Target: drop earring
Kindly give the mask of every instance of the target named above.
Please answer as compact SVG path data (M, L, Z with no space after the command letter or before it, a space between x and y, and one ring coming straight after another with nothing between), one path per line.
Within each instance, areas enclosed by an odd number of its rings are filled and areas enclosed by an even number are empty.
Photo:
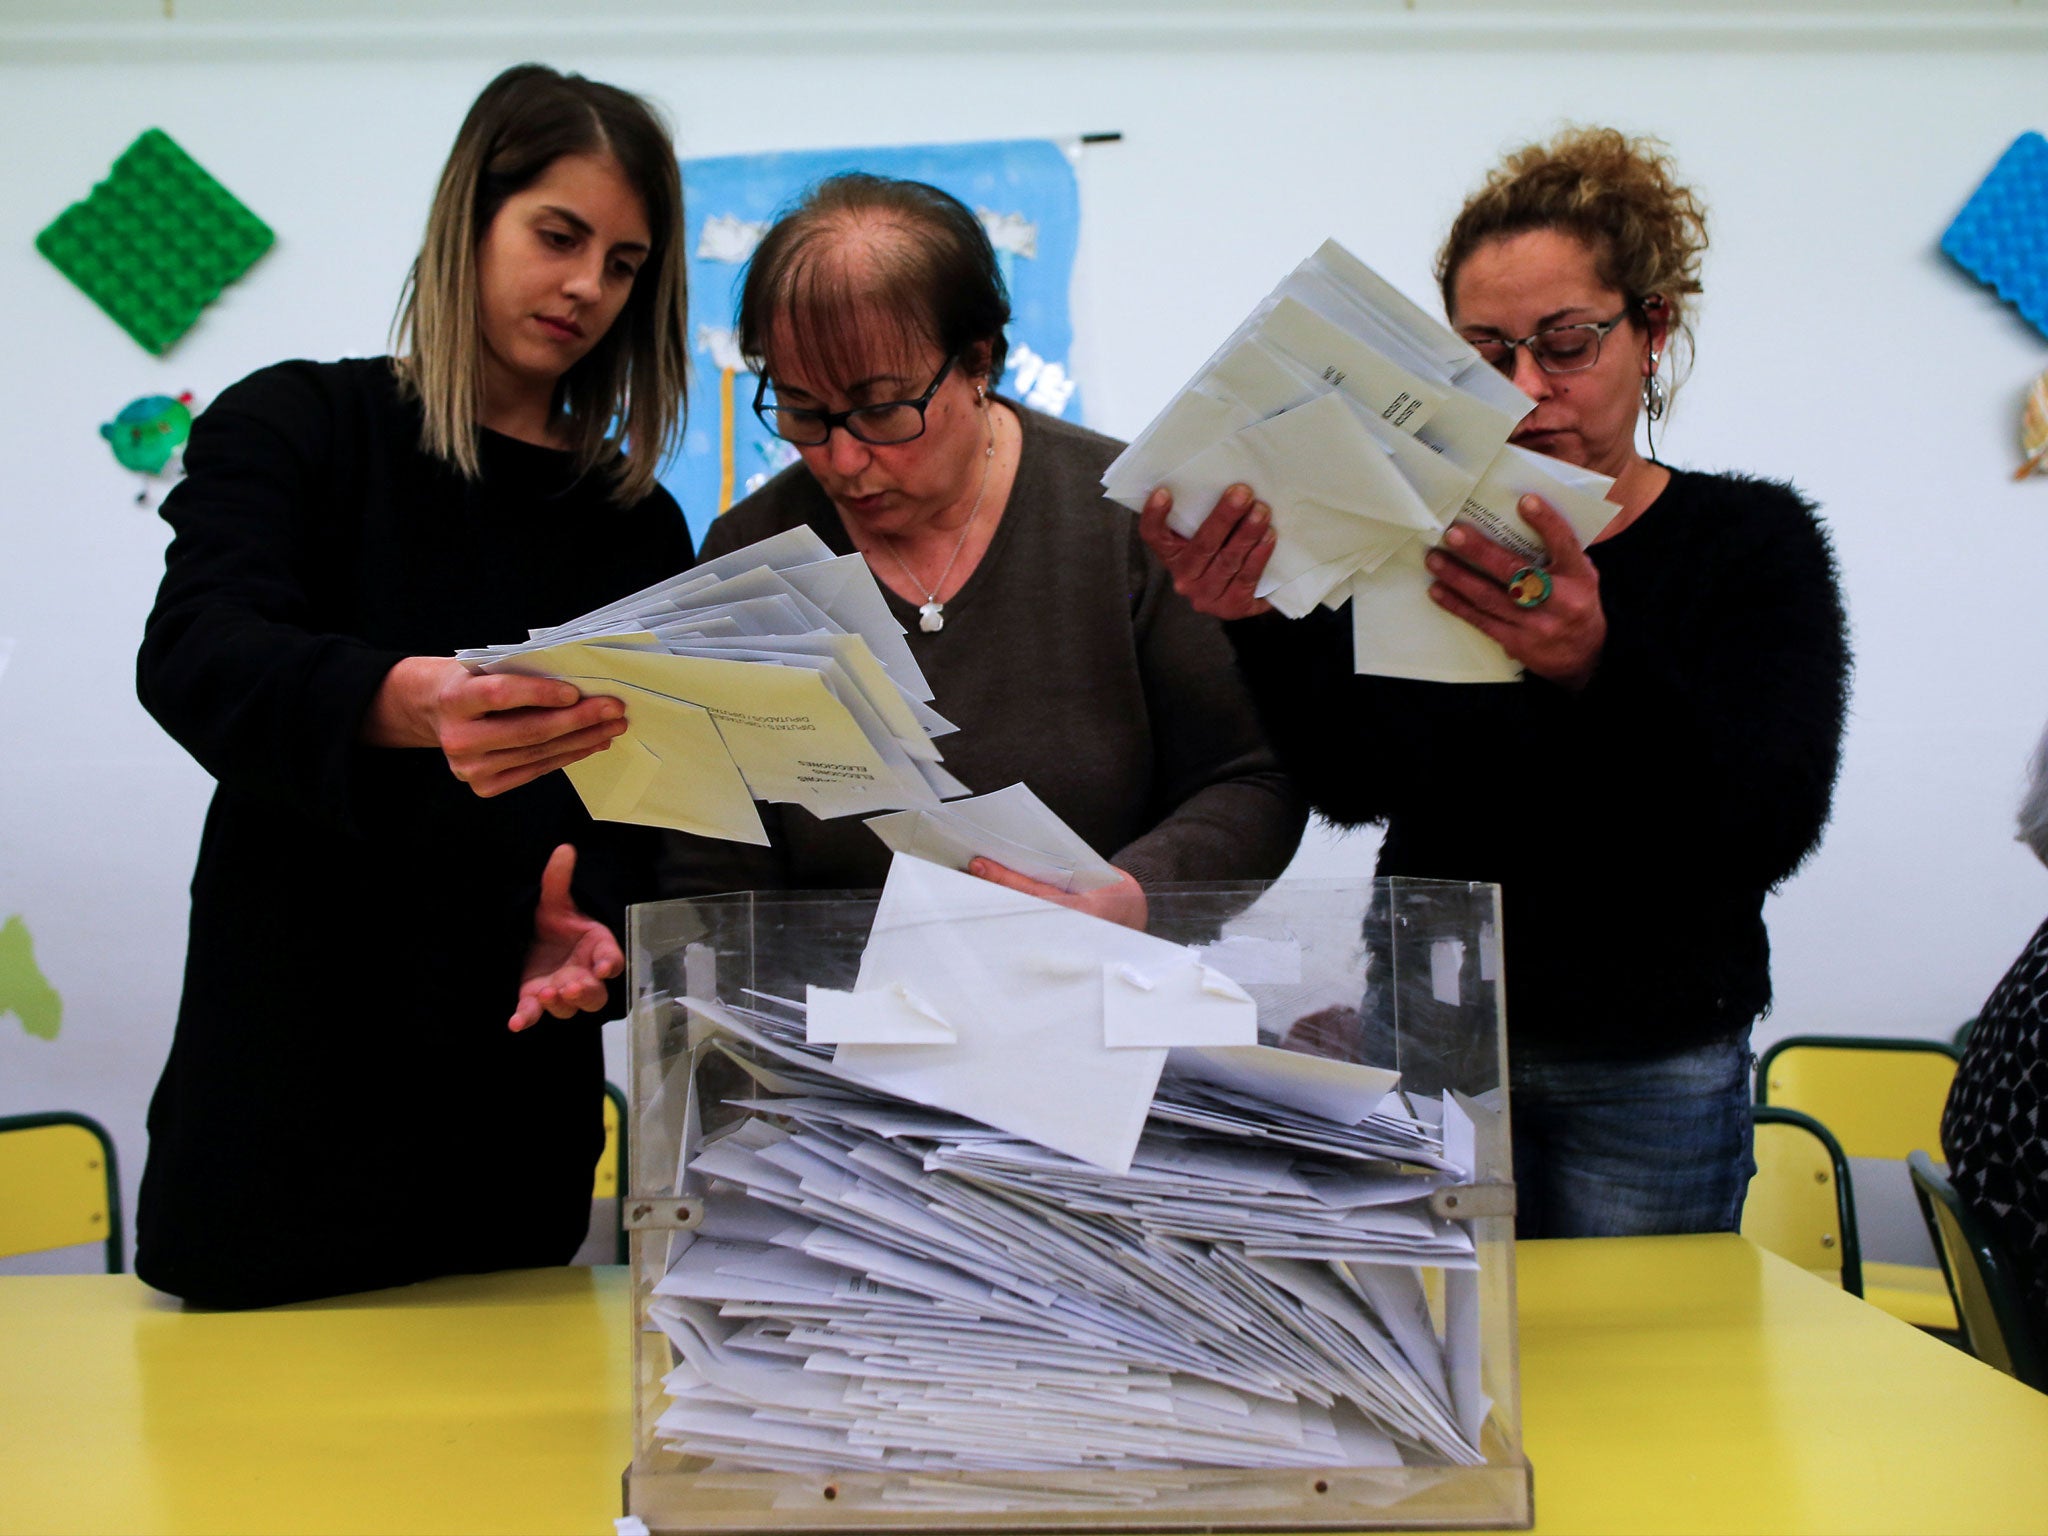
M1642 387L1643 410L1648 420L1654 422L1662 419L1668 406L1668 398L1657 369L1660 360L1653 354L1651 358L1651 370L1645 377Z

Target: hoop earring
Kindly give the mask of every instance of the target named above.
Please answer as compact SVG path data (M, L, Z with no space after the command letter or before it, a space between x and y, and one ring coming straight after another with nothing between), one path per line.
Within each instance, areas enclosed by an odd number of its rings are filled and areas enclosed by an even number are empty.
M1660 359L1652 353L1650 371L1644 378L1641 391L1647 452L1650 462L1657 463L1656 424L1665 414L1669 403L1668 396L1657 371Z
M1643 407L1646 418L1652 422L1661 420L1668 408L1668 396L1660 378L1654 370L1656 365L1653 358L1653 371L1645 377L1642 388Z

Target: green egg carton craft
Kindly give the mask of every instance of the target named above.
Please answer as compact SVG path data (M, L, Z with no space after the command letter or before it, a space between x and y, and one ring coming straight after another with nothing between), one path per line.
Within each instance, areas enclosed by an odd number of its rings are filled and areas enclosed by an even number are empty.
M160 356L190 329L203 309L271 247L275 234L160 129L143 132L116 160L108 176L83 200L73 204L36 236L36 248L147 351Z

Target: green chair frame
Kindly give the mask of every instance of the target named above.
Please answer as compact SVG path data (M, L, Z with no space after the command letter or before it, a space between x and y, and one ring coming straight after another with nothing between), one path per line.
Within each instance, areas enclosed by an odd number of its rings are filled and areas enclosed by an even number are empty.
M1837 1216L1840 1233L1841 1280L1844 1291L1860 1298L1863 1294L1862 1260L1849 1164L1839 1142L1821 1122L1799 1111L1777 1106L1753 1105L1751 1111L1753 1124L1777 1124L1794 1126L1809 1132L1826 1150L1833 1170Z
M1941 1264L1965 1341L1974 1355L2037 1390L2048 1392L2048 1353L2035 1336L2022 1302L2019 1273L2003 1243L1963 1200L1951 1182L1924 1151L1914 1151L1907 1160L1915 1191Z
M123 1274L123 1231L118 1164L114 1144L106 1128L90 1116L68 1111L54 1111L0 1117L0 1135L58 1125L70 1125L86 1130L98 1141L102 1153L108 1218L108 1230L105 1239L106 1273Z

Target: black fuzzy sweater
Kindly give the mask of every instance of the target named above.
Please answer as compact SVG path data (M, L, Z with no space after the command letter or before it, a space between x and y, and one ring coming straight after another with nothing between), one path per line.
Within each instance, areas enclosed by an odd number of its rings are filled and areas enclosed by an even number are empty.
M1532 677L1505 685L1446 685L1352 674L1348 614L1320 610L1300 622L1269 615L1226 626L1281 761L1324 818L1343 826L1386 823L1379 874L1500 883L1511 1039L1551 1055L1637 1059L1665 1055L1740 1033L1771 1000L1762 900L1814 850L1827 819L1838 766L1849 670L1846 626L1828 540L1810 505L1788 485L1675 470L1668 488L1629 528L1591 548L1610 632L1594 681L1576 693Z
M602 1045L593 1019L549 1020L519 1036L508 1033L542 865L559 841L578 845L577 895L584 909L617 924L624 902L651 886L654 837L648 829L592 822L559 773L486 801L455 779L438 751L372 749L358 740L363 716L397 660L506 639L564 620L688 566L693 550L681 514L665 491L618 507L603 475L578 476L570 456L484 432L480 478L470 482L422 449L419 407L403 398L387 359L269 367L225 391L194 425L182 481L162 509L175 534L138 657L138 691L148 709L218 782L198 855L184 986L173 1045L152 1105L137 1225L136 1273L155 1287L213 1307L264 1305L409 1282L429 1275L567 1262L583 1238L602 1133ZM457 1192L486 1197L474 1214L450 1204Z

